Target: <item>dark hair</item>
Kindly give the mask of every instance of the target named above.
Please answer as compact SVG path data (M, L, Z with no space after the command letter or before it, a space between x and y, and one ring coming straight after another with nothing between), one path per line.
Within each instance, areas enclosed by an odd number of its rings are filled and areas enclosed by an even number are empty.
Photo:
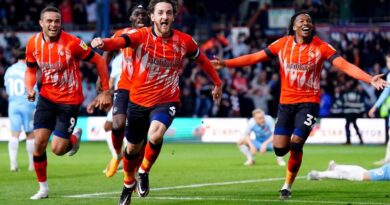
M148 13L149 15L153 13L155 8L156 4L163 2L171 4L173 8L173 14L176 15L177 13L178 8L178 4L177 0L151 0L148 6Z
M140 3L136 3L138 4L134 4L130 9L129 7L128 12L129 16L131 16L134 10L139 9L147 11L146 10L146 9L144 5Z
M386 54L385 57L390 58L390 52Z
M40 18L42 18L42 15L47 12L55 12L60 14L60 10L57 8L52 6L48 6L46 7L42 10L40 14Z
M300 11L296 13L291 17L290 22L288 29L288 35L295 35L295 31L293 29L294 24L295 20L297 17L298 16L302 14L305 14L310 16L309 12L305 11ZM313 36L314 34L314 28L312 34Z
M21 47L23 48L19 48L16 52L16 55L17 59L25 59L26 55L25 56L26 48L25 47Z

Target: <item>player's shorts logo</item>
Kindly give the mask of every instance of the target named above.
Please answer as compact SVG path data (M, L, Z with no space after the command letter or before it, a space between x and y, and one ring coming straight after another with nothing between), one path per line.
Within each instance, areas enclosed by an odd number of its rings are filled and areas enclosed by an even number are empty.
M169 113L172 117L175 116L176 110L177 109L173 106L172 105L169 109Z
M384 174L384 170L383 169L379 169L376 171L376 175L381 176L385 175Z
M113 113L116 113L118 109L116 106L114 106L113 111Z

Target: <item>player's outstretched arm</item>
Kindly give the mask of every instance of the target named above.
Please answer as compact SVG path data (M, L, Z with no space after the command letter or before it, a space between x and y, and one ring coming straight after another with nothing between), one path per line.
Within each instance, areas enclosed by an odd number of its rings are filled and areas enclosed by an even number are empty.
M101 110L105 109L110 106L111 106L112 102L112 100L109 88L109 77L107 65L103 58L103 57L96 53L95 53L94 57L89 61L94 64L96 64L95 65L97 69L101 84L102 92L98 95L97 100L97 105Z
M126 42L125 38L121 36L122 37L110 38L103 38L105 39L98 37L99 38L94 38L91 42L91 47L94 48L98 48L105 51L109 51L118 50L126 47Z
M225 66L228 67L243 67L255 64L259 62L263 62L264 61L269 60L269 58L264 50L262 50L255 53L245 55L235 58L226 60L222 60L218 58L214 57L214 60L212 60L213 65L218 69Z
M333 60L333 65L350 76L356 79L361 80L369 84L370 84L377 89L382 89L390 85L389 84L389 83L381 78L383 74L372 76L368 74L358 67L350 63L343 58L342 57L338 57Z
M222 96L222 83L218 75L218 74L211 63L206 56L202 53L200 53L198 59L197 57L196 61L200 66L203 71L211 78L215 86L212 92L213 99L219 106Z

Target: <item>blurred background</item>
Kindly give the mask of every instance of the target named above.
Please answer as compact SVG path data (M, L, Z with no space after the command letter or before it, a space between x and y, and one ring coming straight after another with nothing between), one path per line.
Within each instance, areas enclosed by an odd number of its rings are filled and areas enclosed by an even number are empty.
M347 60L373 75L388 72L385 55L389 53L390 29L390 0L361 1L357 0L296 0L290 1L272 0L179 0L178 14L175 20L175 27L192 35L198 42L202 50L210 59L214 55L224 58L231 58L263 49L276 39L286 34L289 19L297 10L309 10L315 24L317 35L332 45ZM0 0L0 117L7 117L7 99L4 89L3 75L8 66L15 62L15 54L18 48L23 47L30 36L39 30L39 13L46 5L53 5L59 8L62 14L62 23L65 30L89 42L96 36L109 37L116 29L129 26L128 11L133 5L140 3L147 5L149 1L117 0L55 0L51 1L35 0ZM280 92L279 68L278 61L275 59L271 61L254 65L249 68L223 69L218 72L224 83L222 104L218 107L212 104L210 92L213 85L194 62L186 61L181 80L182 102L183 106L178 116L190 118L249 118L254 108L260 108L275 118ZM336 103L343 93L354 92L364 96L360 113L362 118L367 118L367 112L372 106L381 92L361 82L356 82L334 68L330 63L326 63L322 75L322 92L320 118L343 117L343 108L337 108ZM87 63L82 63L83 87L85 98L84 106L95 96L96 69ZM385 108L377 113L377 117L387 117L390 100L384 104ZM92 115L101 116L106 114L98 111ZM87 115L83 107L80 115ZM384 136L384 132L375 134Z

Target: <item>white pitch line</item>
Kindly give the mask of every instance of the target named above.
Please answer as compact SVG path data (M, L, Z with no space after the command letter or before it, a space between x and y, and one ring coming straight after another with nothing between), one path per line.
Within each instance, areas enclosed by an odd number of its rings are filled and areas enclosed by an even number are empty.
M282 202L278 199L273 200L271 199L254 199L228 198L222 197L218 198L216 197L212 198L204 197L178 197L167 196L163 197L148 197L148 199L153 200L171 200L194 201L211 201L209 200L216 201L235 201L258 202ZM164 190L180 189L195 188L211 186L221 186L226 185L241 184L263 182L276 181L280 180L284 180L284 178L270 178L266 179L248 180L226 182L208 183L200 184L184 185L168 187L152 188L150 189L155 191ZM299 200L291 199L287 201L288 203L309 204L360 204L364 205L368 204L375 205L384 205L389 203L373 202L361 202L353 201L355 202L341 201L321 201ZM121 192L102 192L100 193L74 195L63 196L69 198L116 198L118 197L103 196L108 195L118 194ZM296 178L300 179L305 178L302 176Z
M172 200L195 201L233 201L260 202L284 202L279 199L272 200L270 199L251 199L223 198L225 197L218 198L198 197L147 197L151 199ZM301 204L305 203L312 204L358 204L369 205L367 204L374 205L384 205L389 203L373 202L358 202L338 201L318 201L302 200L298 200L290 199L285 202L292 203L296 203Z
M282 177L284 178L270 178L264 179L248 180L236 181L224 182L208 183L200 184L184 185L168 187L152 188L150 189L153 191L167 190L180 189L195 188L211 186L221 186L225 185L242 184L253 183L274 181L283 180L286 178ZM77 195L71 195L65 196L63 197L70 198L92 198L103 195L119 194L121 192L102 192L100 193L83 194ZM303 177L296 177L299 178L305 178Z

